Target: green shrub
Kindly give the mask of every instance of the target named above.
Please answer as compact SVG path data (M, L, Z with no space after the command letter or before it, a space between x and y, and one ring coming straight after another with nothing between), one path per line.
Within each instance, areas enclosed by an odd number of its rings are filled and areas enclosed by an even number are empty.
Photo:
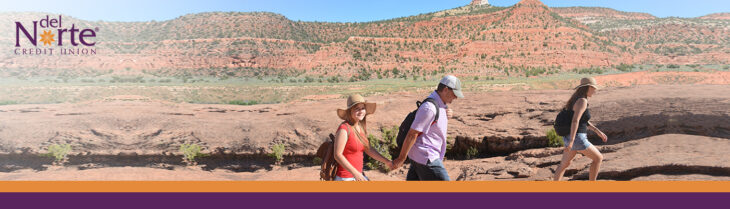
M52 144L46 149L48 149L48 153L42 155L55 158L53 163L57 165L61 165L67 161L67 156L70 151L71 153L71 145L67 144Z
M553 147L560 147L564 146L564 143L561 137L557 135L556 131L555 130L551 128L551 129L547 131L546 135L548 140L548 146Z
M234 101L229 101L228 104L235 105L243 105L245 106L250 105L254 105L259 104L259 102L254 100L240 101L242 100L232 100Z
M271 147L272 151L273 152L268 155L273 158L274 158L276 164L278 165L282 163L284 159L285 145L280 143L279 144L275 144Z
M396 142L397 135L399 131L399 127L398 126L394 126L391 128L381 128L382 135L383 139L382 141L388 143L388 148L392 150L397 148L397 140Z
M525 74L526 77L535 76L537 76L545 73L546 71L545 69L541 68L528 68L524 70Z
M447 143L446 151L446 155L452 155L453 153L452 154L453 150L452 152L453 148L453 144L449 144Z
M622 72L628 72L632 71L632 70L634 67L634 65L632 65L621 63L620 65L616 66L616 69Z
M472 159L478 156L479 154L479 150L475 147L471 147L467 150L466 155L466 159Z
M603 74L604 72L604 70L600 68L596 67L592 67L590 68L579 69L577 68L573 70L573 71L580 74Z
M18 104L18 102L14 101L0 101L0 105L9 105Z
M197 164L197 160L201 157L208 156L202 153L201 152L202 148L199 145L195 144L182 144L180 147L180 152L184 153L183 154L183 161L187 163L189 165L195 165Z
M384 157L387 159L392 159L392 157L390 153L389 152L389 147L387 142L380 142L376 137L371 134L369 135L368 136L368 140L371 147L373 148ZM385 173L389 171L389 168L378 161L368 156L367 158L368 158L366 165L369 168L374 170L378 170Z
M312 162L313 162L314 165L321 165L323 161L320 157L314 157Z

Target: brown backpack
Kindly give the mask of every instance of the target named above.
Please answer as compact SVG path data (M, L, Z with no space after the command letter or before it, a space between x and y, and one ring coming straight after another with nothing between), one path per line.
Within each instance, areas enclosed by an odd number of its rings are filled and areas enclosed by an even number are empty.
M338 164L334 157L334 143L335 137L333 134L329 134L329 139L320 145L317 152L316 156L322 159L321 169L320 174L320 180L327 181L331 181L335 178L337 170Z

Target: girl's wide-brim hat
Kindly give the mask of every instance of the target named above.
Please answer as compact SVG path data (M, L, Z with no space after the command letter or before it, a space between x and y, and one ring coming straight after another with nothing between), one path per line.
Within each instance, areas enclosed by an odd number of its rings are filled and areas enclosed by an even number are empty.
M346 118L347 110L350 109L356 105L361 103L365 104L366 114L367 115L373 114L375 112L376 108L376 104L374 103L368 103L361 95L357 94L353 95L350 95L347 100L347 108L345 109L337 109L337 113L338 117L344 120L348 120Z
M597 89L599 89L599 87L595 79L591 77L585 77L587 78L582 78L580 82L580 85L574 88L577 89L586 86L591 86Z

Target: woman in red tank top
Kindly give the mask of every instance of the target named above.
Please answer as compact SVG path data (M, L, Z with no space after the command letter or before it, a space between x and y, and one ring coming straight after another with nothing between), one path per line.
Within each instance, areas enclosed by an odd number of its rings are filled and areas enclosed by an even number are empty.
M338 128L334 144L335 146L335 159L338 163L338 166L335 180L344 181L365 181L369 180L363 174L363 152L374 159L384 163L387 167L391 167L392 161L384 157L369 145L366 128L367 115L374 114L376 105L373 103L369 103L361 96L356 94L348 97L347 104L347 109L338 109L337 113L340 118L344 120Z

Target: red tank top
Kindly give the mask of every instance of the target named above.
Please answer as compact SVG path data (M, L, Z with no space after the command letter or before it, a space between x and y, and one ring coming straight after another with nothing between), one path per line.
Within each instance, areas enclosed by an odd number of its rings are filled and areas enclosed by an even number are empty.
M349 124L343 123L339 126L338 131L341 130L345 131L348 135L347 141L345 147L343 151L343 155L347 160L358 172L362 173L363 167L363 157L364 147L360 141L357 137L355 133L354 127L350 128ZM343 178L351 178L355 176L345 169L342 165L338 164L338 169L336 175ZM361 136L365 139L365 137L361 132Z

